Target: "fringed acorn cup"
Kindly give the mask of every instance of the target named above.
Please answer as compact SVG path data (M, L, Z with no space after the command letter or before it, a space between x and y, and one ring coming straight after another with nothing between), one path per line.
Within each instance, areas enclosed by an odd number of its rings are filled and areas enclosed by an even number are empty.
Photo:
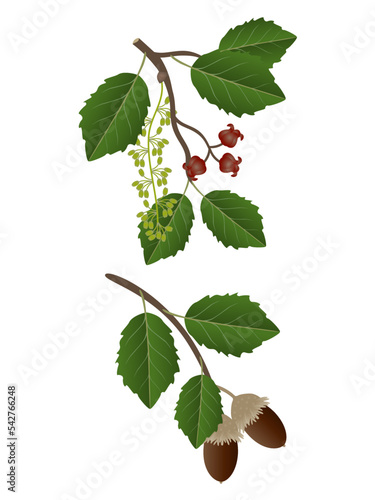
M234 396L231 409L232 418L240 431L244 431L255 441L261 445L270 448L278 448L284 446L286 441L286 431L282 422L275 412L268 406L268 399L257 396L253 394L242 394L244 395Z
M217 431L212 434L204 443L203 451L204 455L204 460L207 470L212 477L221 483L229 478L232 474L236 466L238 454L238 443L243 437L237 426L230 417L223 415L223 421L218 427Z

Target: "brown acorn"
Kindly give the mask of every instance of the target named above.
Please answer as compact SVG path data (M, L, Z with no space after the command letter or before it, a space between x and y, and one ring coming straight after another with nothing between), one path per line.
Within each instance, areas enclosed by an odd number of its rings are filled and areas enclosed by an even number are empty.
M221 483L229 478L232 474L236 466L238 454L238 442L243 437L236 425L229 416L223 415L223 422L218 426L218 430L209 437L204 443L203 451L205 464L208 472L213 478Z
M273 448L278 448L284 446L286 441L286 431L282 422L275 412L268 406L267 398L261 398L252 394L243 394L234 398L232 405L232 417L240 430L244 430L250 437L258 443L266 447Z

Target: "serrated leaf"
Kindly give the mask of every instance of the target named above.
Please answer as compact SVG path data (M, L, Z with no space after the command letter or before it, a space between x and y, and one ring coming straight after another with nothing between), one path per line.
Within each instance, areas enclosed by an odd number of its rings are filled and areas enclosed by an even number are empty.
M178 201L173 208L173 214L163 218L163 211L159 208L159 219L161 224L165 227L169 226L172 227L172 231L166 233L166 241L157 240L149 241L148 237L142 223L138 226L140 230L139 236L144 253L144 259L146 264L152 264L163 258L164 259L175 255L179 250L183 250L188 241L194 218L193 208L189 199L184 195L173 193L161 198L165 201L173 199ZM155 210L155 203L151 209Z
M286 51L294 42L297 37L291 33L282 29L272 21L265 21L263 17L256 20L252 20L229 30L220 43L219 48L221 51L234 50L239 50L255 56L259 56L265 63L268 67L272 67L274 63L279 62Z
M223 410L222 409L220 391L212 379L202 374L190 379L182 388L176 408L175 418L179 424L178 426L189 439L193 446L197 448L202 445L206 438L216 431L219 425L222 421Z
M274 81L274 77L261 59L241 51L228 51L224 52L217 50L202 56L197 59L191 69L192 82L198 91L201 97L206 99L220 108L239 117L244 113L251 115L269 105L277 104L285 99L284 94Z
M192 305L185 315L185 325L190 334L199 344L222 353L239 357L243 353L249 353L266 341L278 334L279 330L273 322L268 319L258 303L252 302L248 296L228 295L222 296L216 295L212 297L207 296Z
M129 144L135 144L138 136L141 132L147 113L147 109L150 104L147 85L139 75L128 73L123 73L114 77L108 78L86 102L85 106L80 112L82 119L80 123L83 137L86 143L86 154L89 161L95 160L107 154L112 154L118 151L124 151Z
M123 383L136 393L145 405L150 408L156 403L160 396L174 381L174 374L179 371L177 354L170 328L156 315L148 313L143 313L133 318L123 331L117 359L118 369L117 373L123 377Z
M258 207L254 205L249 201L229 191L221 191L213 191L204 196L201 203L201 209L203 221L218 240L223 243L225 247L231 246L235 248L256 247L265 247L266 243L263 231L262 217L258 212Z

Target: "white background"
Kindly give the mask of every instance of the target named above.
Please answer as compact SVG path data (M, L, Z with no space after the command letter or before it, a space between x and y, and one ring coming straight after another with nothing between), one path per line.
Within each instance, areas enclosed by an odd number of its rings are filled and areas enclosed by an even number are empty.
M126 2L89 0L60 1L52 18L40 17L41 1L1 2L2 31L0 233L1 375L1 495L6 489L6 387L10 382L18 384L18 498L37 499L212 498L229 500L265 499L371 498L373 494L374 446L375 343L372 323L374 270L373 191L375 8L373 2L335 0L330 2L211 0ZM287 101L251 116L229 117L201 99L190 82L188 69L172 61L168 62L175 89L179 117L204 131L211 142L217 142L217 133L232 121L246 136L234 152L244 158L238 178L219 176L215 163L198 182L201 190L230 189L255 202L263 215L267 245L266 249L225 249L202 224L197 196L188 193L196 208L196 218L186 251L147 267L143 261L135 215L142 205L131 183L137 178L135 169L127 154L116 154L88 164L83 155L78 110L104 79L122 72L137 72L142 56L131 44L139 36L157 51L184 49L204 53L215 49L227 29L262 16L297 34L298 39L273 71ZM180 387L200 369L178 332L173 332L181 361L176 381L153 410L146 409L117 376L115 361L122 329L142 307L139 299L123 289L112 287L103 275L109 271L125 276L158 297L170 310L183 314L192 303L208 294L240 293L260 302L282 332L250 355L229 358L204 349L204 357L216 382L238 393L249 392L270 398L271 406L286 423L289 446L282 451L263 448L246 438L240 446L238 465L232 477L220 486L205 471L201 449L194 450L172 417ZM171 191L180 191L185 182L182 150L170 134L168 161L174 172L170 182ZM51 336L76 328L52 359L40 358L51 346ZM146 62L143 75L149 85L153 105L158 93L153 66ZM205 154L202 144L188 132L185 136L195 154ZM65 164L63 176L55 173ZM227 413L230 401L224 396ZM102 468L111 459L114 465Z

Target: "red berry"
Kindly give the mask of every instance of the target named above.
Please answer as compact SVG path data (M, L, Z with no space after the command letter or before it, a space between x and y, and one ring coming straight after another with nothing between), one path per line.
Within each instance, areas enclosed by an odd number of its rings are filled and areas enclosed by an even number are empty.
M239 130L234 129L234 128L233 124L228 124L229 129L224 130L219 133L219 138L222 144L227 147L232 148L235 146L239 138L242 140L240 141L242 141L244 137Z
M225 153L222 157L219 162L219 165L220 171L224 173L228 173L232 172L232 177L236 177L239 170L239 166L238 166L242 161L241 157L238 157L238 160L235 159L232 154L228 153Z
M195 181L197 180L196 175L201 175L205 173L207 169L204 160L197 156L193 156L190 160L187 166L184 162L183 167L187 172L188 177L192 180Z

